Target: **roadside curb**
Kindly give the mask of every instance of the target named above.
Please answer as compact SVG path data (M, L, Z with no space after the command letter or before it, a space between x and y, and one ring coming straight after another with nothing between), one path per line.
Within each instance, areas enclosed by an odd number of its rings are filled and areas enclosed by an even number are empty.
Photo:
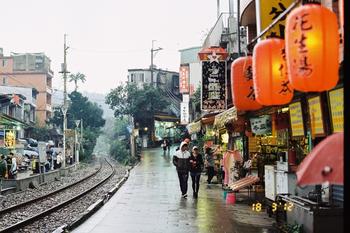
M57 228L57 229L52 232L52 233L56 233L69 232L76 228L84 222L98 210L106 203L110 200L110 199L121 187L127 180L129 178L130 172L134 167L138 166L140 162L139 162L133 166L129 167L126 172L122 179L111 189L105 194L104 194L102 198L98 200L87 208L84 212L77 217L71 224L67 225L66 224Z

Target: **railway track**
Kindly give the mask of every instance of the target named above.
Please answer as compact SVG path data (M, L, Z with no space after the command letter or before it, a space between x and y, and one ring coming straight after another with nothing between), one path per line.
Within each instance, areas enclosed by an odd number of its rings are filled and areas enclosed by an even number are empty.
M72 184L66 186L43 196L0 210L0 220L1 224L0 228L0 232L12 232L23 228L63 208L73 202L83 197L115 175L115 170L112 164L106 159L105 160L106 165L104 169L102 163L97 171L81 180Z

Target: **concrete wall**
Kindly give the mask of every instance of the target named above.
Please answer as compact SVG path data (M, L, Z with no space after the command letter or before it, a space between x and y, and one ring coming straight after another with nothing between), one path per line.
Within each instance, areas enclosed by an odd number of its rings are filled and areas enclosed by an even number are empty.
M42 174L31 175L31 176L22 179L16 180L3 180L2 184L2 188L16 187L16 192L21 191L23 191L29 188L31 182L38 185L42 184L46 182L49 183L55 181L55 179L58 179L63 176L66 176L73 171L77 169L76 165L75 164L63 169L61 169L52 171Z

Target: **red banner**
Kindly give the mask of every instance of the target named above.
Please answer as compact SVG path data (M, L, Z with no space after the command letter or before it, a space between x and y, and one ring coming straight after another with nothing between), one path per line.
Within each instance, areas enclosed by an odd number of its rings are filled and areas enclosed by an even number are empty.
M189 67L187 66L180 66L180 80L179 78L180 83L179 85L180 93L188 93L190 92L189 83Z

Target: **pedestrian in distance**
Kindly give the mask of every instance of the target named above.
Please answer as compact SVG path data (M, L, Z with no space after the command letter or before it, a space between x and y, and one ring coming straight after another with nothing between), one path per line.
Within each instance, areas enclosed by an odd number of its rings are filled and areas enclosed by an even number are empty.
M11 165L9 173L10 177L8 178L15 179L16 179L17 175L17 163L16 158L12 152L10 154L11 161Z
M61 168L61 164L63 160L62 152L60 151L57 156L57 168Z
M206 147L205 152L205 163L207 168L208 178L207 183L210 184L211 184L211 181L214 176L215 172L214 168L215 164L215 161L214 161L212 149L210 147Z
M190 165L190 173L192 181L193 196L194 198L198 198L198 196L199 186L201 173L203 169L204 163L202 156L199 152L199 150L197 146L194 146L192 150L192 153L189 159Z
M162 149L163 147L163 154L165 155L167 148L167 143L166 139L164 139L162 144L161 145Z
M188 150L188 145L185 141L180 144L180 150L176 151L173 157L173 164L175 165L178 175L180 186L181 193L183 198L187 198L188 181L189 171L190 166L189 163L190 152Z
M168 151L168 153L170 153L170 149L171 145L170 139L166 139L166 147Z
M7 179L8 177L7 165L7 161L5 160L5 156L2 154L0 154L0 179Z

